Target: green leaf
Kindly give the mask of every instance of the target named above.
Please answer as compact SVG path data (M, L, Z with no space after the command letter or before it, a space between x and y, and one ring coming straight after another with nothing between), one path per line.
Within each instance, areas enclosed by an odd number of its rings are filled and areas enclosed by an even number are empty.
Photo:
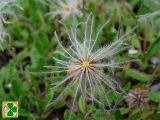
M54 94L55 93L51 90L48 90L45 98L45 101L47 104L51 102L53 98Z
M131 42L134 47L138 49L141 49L141 46L140 41L136 36Z
M20 80L16 79L18 80L12 80L12 91L16 97L18 97L22 95L23 95L23 84Z
M110 119L106 119L106 117L105 112L104 114L101 110L97 110L93 115L94 120L108 120Z
M35 41L35 45L37 49L40 54L46 56L46 54L48 54L52 49L52 45L50 40L49 42L49 39L46 33L42 32L39 31L35 36L34 39L37 40L38 38L38 41Z
M155 120L159 120L160 116L160 114L157 113L154 117L153 119Z
M122 115L127 114L129 112L128 108L120 108L119 110L121 114Z
M151 45L148 50L147 52L147 56L148 58L152 57L156 55L160 55L160 38L159 38L152 44Z
M39 67L39 70L43 68L42 66L44 66L45 61L43 57L39 51L38 50L36 46L33 46L30 53L31 59L32 67L38 69Z
M9 61L11 62L5 67L4 67L0 73L0 77L3 81L3 79L7 81L7 80L11 80L15 79L13 80L19 79L19 74L17 70L16 65L13 61Z
M31 0L29 0L30 5L29 3L30 9L29 8L30 19L31 19L33 23L37 23L40 19L39 20L38 9L37 1Z
M122 116L119 110L116 110L114 115L115 119L116 120L122 120Z
M136 80L143 82L145 82L151 79L151 75L149 75L147 74L134 69L129 69L125 71L126 75Z
M75 115L72 111L72 115L70 110L66 110L64 114L64 118L65 120L69 120L71 117L71 120L80 120L78 119L77 118L76 113Z
M127 83L125 83L123 87L123 89L127 91L128 90L131 88L131 83L129 82Z
M160 102L160 92L149 92L148 95L149 99L156 102Z
M120 99L121 96L114 91L110 90L109 90L106 96L106 102L107 104L111 104L115 102Z
M146 120L151 117L150 116L154 115L153 114L155 115L154 110L146 109L144 109L141 113L141 119L144 120Z
M135 112L137 113L132 114L130 118L128 119L131 120L141 120L141 113L139 112Z
M92 11L93 14L96 14L96 5L95 7L94 3L90 3L88 7L89 10Z
M86 106L84 97L82 95L79 99L78 104L81 111L81 112L85 112L86 107L84 106Z

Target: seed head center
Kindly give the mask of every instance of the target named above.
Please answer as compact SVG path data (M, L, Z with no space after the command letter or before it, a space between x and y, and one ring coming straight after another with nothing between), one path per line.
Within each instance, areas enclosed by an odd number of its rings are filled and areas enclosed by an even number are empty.
M82 61L82 68L87 69L88 69L90 65L90 61L89 60L86 60Z
M68 12L66 13L71 13L73 11L73 7L71 6L66 6L64 9L64 11Z

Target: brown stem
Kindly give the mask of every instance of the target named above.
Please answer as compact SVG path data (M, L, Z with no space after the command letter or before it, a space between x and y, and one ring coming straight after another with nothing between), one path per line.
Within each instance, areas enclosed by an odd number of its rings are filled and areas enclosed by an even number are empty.
M153 70L151 79L147 82L147 87L150 87L153 82L153 78L157 75L156 74L160 67L160 64L158 64L156 68Z
M100 2L97 7L96 10L97 16L98 14L99 13L101 9L104 4L104 0L100 1Z
M146 39L143 39L143 49L144 55L146 53L147 43Z

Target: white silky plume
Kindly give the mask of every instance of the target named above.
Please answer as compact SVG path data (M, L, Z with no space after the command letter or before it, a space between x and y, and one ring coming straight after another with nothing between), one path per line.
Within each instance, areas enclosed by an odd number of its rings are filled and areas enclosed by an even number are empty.
M157 10L149 13L147 13L143 15L139 15L138 18L139 22L141 20L147 20L145 19L150 18L160 15L160 9ZM152 0L149 2L152 2L158 6L160 6L160 0Z
M50 16L50 17L54 17L58 15L60 15L62 20L63 20L71 16L82 16L82 13L80 9L82 5L82 0L48 0L50 4L50 6L53 10L50 12L46 14Z
M124 50L128 48L128 46L126 46L126 42L128 39L129 34L131 34L131 32L128 33L123 36L119 37L116 37L116 39L113 43L109 44L108 45L98 49L96 49L96 43L98 39L98 37L102 30L109 21L107 22L102 26L100 28L96 33L96 36L93 32L94 19L90 14L85 22L83 22L76 24L74 23L70 30L66 29L69 39L71 44L69 48L66 49L61 43L56 33L55 34L55 38L56 36L59 46L62 48L63 52L61 51L56 51L56 55L57 54L61 55L64 59L53 58L58 65L56 66L45 66L51 69L53 69L52 73L66 72L67 73L66 77L62 80L56 83L53 83L54 87L56 88L62 85L66 85L64 89L61 93L50 105L55 105L58 101L62 99L66 93L71 87L76 86L76 88L73 105L71 111L73 110L73 107L78 95L79 94L83 95L85 99L92 101L92 103L97 103L103 106L104 106L104 102L99 99L98 98L97 92L103 94L106 98L104 99L106 99L105 103L107 102L109 106L109 102L106 95L107 91L106 90L110 89L114 91L116 93L122 92L121 89L120 84L113 79L110 75L105 73L105 69L122 68L123 68L123 64L124 64L130 61L122 61L116 62L115 59L116 55ZM77 35L77 29L79 25L85 26L84 27L84 34L83 41L81 41ZM129 39L132 37L134 36L130 36Z
M8 38L9 36L9 34L5 32L5 30L3 24L8 24L9 22L8 20L7 22L6 16L12 16L16 17L16 15L13 11L13 10L10 9L13 7L17 7L21 9L22 9L18 4L16 1L17 0L0 0L0 42L3 42L7 36ZM0 46L2 49L1 43Z

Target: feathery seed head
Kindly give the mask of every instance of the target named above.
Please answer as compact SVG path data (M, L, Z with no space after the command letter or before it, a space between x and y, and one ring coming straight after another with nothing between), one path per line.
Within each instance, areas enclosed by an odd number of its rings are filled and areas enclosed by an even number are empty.
M93 103L97 103L103 105L104 105L103 102L107 102L109 106L109 104L108 100L106 96L106 89L111 89L118 94L121 89L121 88L119 84L111 77L110 78L109 74L104 73L105 69L119 68L123 68L122 65L128 61L119 62L115 62L114 59L115 59L115 55L124 50L126 49L124 42L129 39L127 37L130 32L121 37L116 39L112 44L105 46L99 49L95 49L95 47L98 37L100 33L103 28L109 21L105 24L97 31L95 36L93 36L94 24L94 19L90 15L85 22L80 23L82 24L77 24L74 22L73 26L72 26L70 31L66 28L67 33L70 41L71 42L71 46L67 49L62 45L56 33L55 32L55 37L56 37L59 44L63 51L56 51L56 53L62 56L63 56L64 60L59 59L57 58L53 58L59 66L48 66L49 68L53 68L53 69L52 73L67 72L66 76L63 80L59 82L54 84L56 88L64 84L66 86L62 92L57 98L57 99L50 104L52 105L56 104L59 100L63 98L66 93L67 90L74 86L76 86L75 95L75 101L78 94L82 95L87 99L93 102ZM77 35L77 31L78 25L84 25L84 32L85 34L82 42L80 42L78 37ZM105 101L101 100L97 98L98 94L94 92L96 91L105 96ZM54 70L58 68L58 71Z
M56 17L54 16L60 15L62 19L63 20L70 16L75 16L73 15L81 16L82 14L82 13L79 8L79 6L82 6L82 1L80 0L61 0L63 1L57 0L59 1L54 0L52 1L48 1L53 5L51 6L53 9L54 10L50 12L46 15L48 15L52 17Z
M5 23L9 23L6 19L4 15L8 15L15 16L15 12L14 14L13 11L11 10L12 6L13 8L14 6L19 8L22 9L19 5L16 0L0 0L0 20L2 24L2 22Z
M15 17L16 16L11 9L11 7L15 7L14 6L19 8L22 9L18 4L16 1L17 0L0 0L0 42L4 41L5 38L10 36L9 35L9 34L5 32L3 25L4 24L8 24L9 23L6 19L6 15L14 16ZM0 46L2 49L1 43Z
M134 89L131 90L130 89L128 94L127 101L130 108L132 107L141 108L146 107L148 104L148 100L147 93L148 95L148 90Z
M140 21L143 20L141 21L145 20L148 20L150 18L152 18L156 16L160 15L160 9L156 9L158 10L152 11L152 12L141 15L138 15L138 20ZM156 6L160 6L160 1L158 0L153 0L149 1L145 1L150 3L147 4L155 4ZM148 19L146 19L147 17Z

